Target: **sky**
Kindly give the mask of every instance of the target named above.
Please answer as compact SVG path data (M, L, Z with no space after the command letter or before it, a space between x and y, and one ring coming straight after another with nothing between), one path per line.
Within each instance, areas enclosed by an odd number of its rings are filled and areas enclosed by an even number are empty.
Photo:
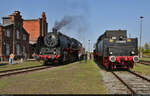
M136 37L139 38L140 32L140 16L143 16L143 27L142 40L142 44L143 46L146 42L150 42L150 11L149 13L150 7L150 0L1 0L0 13L0 17L8 16L8 14L12 14L16 10L20 11L23 19L36 19L40 17L43 11L46 13L48 25L48 32L52 32L51 31L54 26L55 22L59 22L60 21L65 17L73 17L73 22L63 27L60 31L61 32L69 36L77 39L81 42L82 42L84 47L89 50L88 41L89 39L90 41L90 49L92 52L94 43L96 43L97 38L107 30L116 30L120 29L127 30L127 34L134 38ZM0 19L0 23L2 23L2 19Z

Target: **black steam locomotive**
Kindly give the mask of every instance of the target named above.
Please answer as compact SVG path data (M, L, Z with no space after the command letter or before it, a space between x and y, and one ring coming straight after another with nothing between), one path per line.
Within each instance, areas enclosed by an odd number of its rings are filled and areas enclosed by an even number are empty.
M72 62L77 60L79 59L78 57L80 53L81 55L83 51L82 44L80 42L73 38L71 38L59 32L57 32L57 29L53 28L53 32L48 33L47 35L43 37L44 36L39 36L38 41L37 39L37 44L36 51L34 56L38 59L41 59L45 61L44 63L45 65L53 63L57 63Z
M104 33L104 34L99 37L95 45L94 56L96 61L97 59L98 63L104 65L106 69L112 70L113 69L118 69L122 68L126 69L133 68L134 64L134 62L138 62L139 61L138 54L138 43L137 38L127 38L127 34L126 30L109 30Z

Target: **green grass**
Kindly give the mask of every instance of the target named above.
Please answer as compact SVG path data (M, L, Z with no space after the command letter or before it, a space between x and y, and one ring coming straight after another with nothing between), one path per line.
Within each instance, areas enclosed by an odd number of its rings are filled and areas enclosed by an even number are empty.
M138 64L135 64L134 68L132 70L142 74L150 76L150 66L145 65L137 63Z
M140 58L140 60L150 61L150 58Z
M82 62L78 62L62 66L60 66L53 68L40 71L27 74L24 74L13 76L2 78L0 80L0 94L9 94L7 93L14 94L105 94L106 92L106 88L105 90L104 86L101 74L100 75L100 70L94 62L89 60L87 63Z
M4 65L0 66L0 71L10 70L15 69L24 68L36 66L42 65L44 63L37 61L27 61L29 62L25 62L18 64L12 64Z
M150 53L144 53L144 55L150 56Z

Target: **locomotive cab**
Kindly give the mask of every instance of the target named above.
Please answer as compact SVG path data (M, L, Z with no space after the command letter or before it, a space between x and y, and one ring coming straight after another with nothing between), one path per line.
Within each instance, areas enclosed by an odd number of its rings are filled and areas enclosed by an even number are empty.
M97 59L100 63L104 65L107 69L118 69L122 68L126 69L133 68L134 63L138 62L139 61L138 54L137 42L137 38L127 38L126 34L126 30L110 30L106 31L103 35L101 35L97 41L96 45L97 55L98 53Z

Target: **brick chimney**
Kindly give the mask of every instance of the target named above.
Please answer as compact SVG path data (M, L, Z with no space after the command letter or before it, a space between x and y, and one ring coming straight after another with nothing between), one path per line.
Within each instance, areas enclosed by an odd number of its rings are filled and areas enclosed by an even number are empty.
M46 21L46 17L45 12L42 12L42 18L45 22Z

